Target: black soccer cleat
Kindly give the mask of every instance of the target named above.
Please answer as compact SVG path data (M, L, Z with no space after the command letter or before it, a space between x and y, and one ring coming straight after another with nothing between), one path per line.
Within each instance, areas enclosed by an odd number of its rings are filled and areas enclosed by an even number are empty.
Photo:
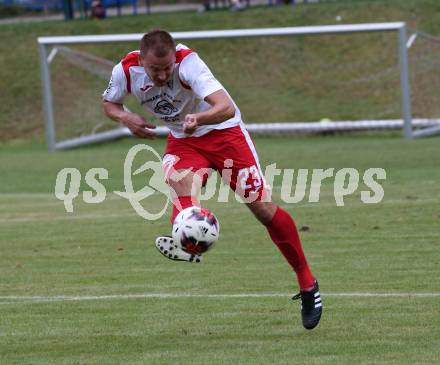
M155 246L162 255L171 260L180 261L185 261L195 263L200 263L202 260L202 256L195 254L191 254L185 251L183 251L181 247L175 243L172 237L168 236L158 236L155 242Z
M320 320L322 312L322 303L320 295L318 282L316 280L314 288L310 291L305 291L301 290L298 294L291 298L294 300L301 299L301 313L303 326L307 329L311 329L315 328L318 324Z

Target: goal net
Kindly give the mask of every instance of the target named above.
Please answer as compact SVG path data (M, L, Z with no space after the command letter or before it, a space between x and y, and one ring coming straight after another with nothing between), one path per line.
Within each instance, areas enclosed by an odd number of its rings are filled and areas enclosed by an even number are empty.
M434 92L437 81L428 75L438 68L438 61L426 54L426 47L431 47L438 53L438 43L425 39L407 40L404 22L372 24L258 29L173 33L177 43L183 43L198 53L236 101L251 132L267 134L303 133L380 129L402 129L407 122L407 137L413 137L413 128L438 127L438 95ZM129 135L129 131L103 115L101 104L101 94L107 85L113 66L129 52L139 48L138 43L142 34L60 37L39 37L48 144L51 149L67 148ZM125 106L130 110L143 112L134 99L128 98ZM167 129L158 121L158 134L167 134ZM410 98L410 84L415 92L413 101L405 104ZM411 118L411 104L414 104L414 119ZM408 59L407 46L412 45Z
M415 120L420 119L435 122L440 120L440 96L439 92L440 86L440 39L422 32L412 31L407 43L409 59L409 63L411 90L411 97L412 115ZM422 137L429 136L440 133L440 125L436 123L433 123L425 128L412 131L412 137Z

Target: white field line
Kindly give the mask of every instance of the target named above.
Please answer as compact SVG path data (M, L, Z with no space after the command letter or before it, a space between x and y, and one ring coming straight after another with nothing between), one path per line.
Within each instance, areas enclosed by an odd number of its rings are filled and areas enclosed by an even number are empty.
M208 299L226 299L249 298L268 298L283 297L288 298L293 294L285 293L249 293L227 294L196 294L174 293L143 293L139 294L102 295L96 296L0 296L0 305L27 303L46 303L74 301L76 302L89 301L127 300L132 299L178 299L185 298ZM363 298L367 297L376 298L429 298L440 297L440 292L426 292L422 293L412 292L401 293L397 292L384 293L366 292L342 292L340 293L323 293L323 297L340 297Z
M27 199L25 198L31 199L51 201L58 202L62 204L63 202L55 196L55 192L51 192L47 193L0 193L0 199L10 200L21 199ZM126 198L122 197L114 192L112 191L106 191L106 200L126 200ZM156 191L151 193L151 196L162 195L161 192ZM81 191L75 199L81 200L83 191Z
M22 192L20 193L0 193L0 199L4 198L5 199L27 198L38 199L51 199L55 197L54 193L26 193Z
M64 212L59 213L59 215L49 215L47 214L41 215L37 213L33 214L29 214L21 216L9 217L4 218L0 217L0 224L5 223L21 223L43 221L75 220L90 219L110 219L128 217L139 217L134 210L122 210L121 212L115 213L111 213L104 211L99 213L81 214L75 214Z

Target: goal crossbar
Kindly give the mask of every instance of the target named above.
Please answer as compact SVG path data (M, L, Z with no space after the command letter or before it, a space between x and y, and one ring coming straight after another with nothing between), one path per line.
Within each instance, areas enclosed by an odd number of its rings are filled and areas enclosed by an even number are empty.
M333 25L312 26L296 27L267 28L247 29L222 30L200 31L176 32L170 32L174 39L186 39L184 40L199 39L230 38L249 37L303 35L340 33L363 32L386 31L398 30L405 26L405 22L394 22L390 23L376 23ZM97 35L75 36L62 36L38 37L38 43L47 45L64 44L101 43L112 42L121 42L140 41L144 33L133 33L131 34Z

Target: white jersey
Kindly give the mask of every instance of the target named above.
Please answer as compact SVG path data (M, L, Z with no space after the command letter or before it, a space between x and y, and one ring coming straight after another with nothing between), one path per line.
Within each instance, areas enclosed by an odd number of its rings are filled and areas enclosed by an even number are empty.
M197 54L182 44L176 46L176 62L172 76L165 86L158 87L154 84L138 61L139 51L131 52L119 63L113 69L109 84L103 95L103 99L115 103L122 104L125 97L128 93L132 94L146 110L165 122L174 137L178 138L189 137L183 131L183 123L186 115L204 111L212 107L203 99L209 95L219 90L223 90L229 95L221 84L213 75L205 63L201 60ZM241 123L241 113L234 102L235 110L234 117L221 123L199 126L191 136L198 137L203 135L214 129L223 129L232 127Z

